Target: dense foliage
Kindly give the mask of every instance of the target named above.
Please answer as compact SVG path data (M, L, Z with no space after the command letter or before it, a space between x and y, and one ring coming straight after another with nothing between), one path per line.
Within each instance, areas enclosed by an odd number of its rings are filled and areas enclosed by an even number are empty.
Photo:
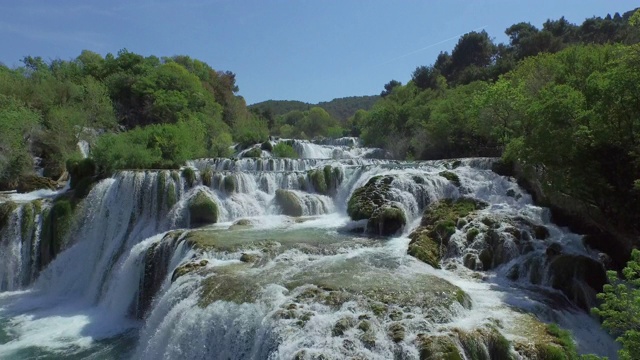
M315 105L298 101L280 101L270 100L248 106L250 110L268 123L272 134L288 137L307 139L317 136L328 137L340 137L349 134L347 120L359 110L369 110L380 97L376 96L355 96L353 97L337 98L327 102L321 102ZM327 125L311 124L319 121L326 121ZM309 127L319 127L319 129L310 129Z
M593 312L604 319L603 326L616 336L618 341L623 345L623 349L619 353L621 359L637 359L640 354L640 250L634 250L631 259L626 268L622 271L623 279L619 279L617 274L613 271L608 272L610 284L604 286L604 292L598 295L598 298L603 301L599 308L593 309Z
M216 71L203 62L184 56L168 58L146 57L123 50L116 55L108 54L104 56L85 50L76 59L45 61L37 57L25 57L22 61L24 66L12 69L0 65L0 183L2 188L15 188L19 178L33 172L35 156L39 160L45 176L56 179L64 173L65 160L79 156L78 141L83 140L92 145L92 153L101 170L147 167L178 167L187 158L198 156L228 156L233 141L249 144L266 140L268 136L268 125L259 117L247 110L244 100L235 94L238 90L233 73Z

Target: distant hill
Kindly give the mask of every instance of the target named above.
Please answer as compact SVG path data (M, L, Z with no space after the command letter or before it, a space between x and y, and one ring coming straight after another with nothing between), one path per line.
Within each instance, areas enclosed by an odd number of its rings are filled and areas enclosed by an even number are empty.
M335 118L341 122L345 122L350 117L359 109L368 110L372 108L373 104L379 100L381 96L375 95L373 96L357 96L337 98L327 102L321 102L317 104L312 104L299 101L285 100L269 100L248 106L249 109L257 109L262 112L269 109L275 116L283 115L294 110L304 111L317 106L322 108Z

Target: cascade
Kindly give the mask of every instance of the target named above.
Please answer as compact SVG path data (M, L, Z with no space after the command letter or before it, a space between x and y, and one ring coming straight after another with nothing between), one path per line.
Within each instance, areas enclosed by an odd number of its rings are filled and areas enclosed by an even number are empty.
M290 359L335 358L400 359L441 358L447 356L497 358L504 356L533 359L546 343L556 341L546 332L545 322L555 322L570 330L581 353L593 352L615 358L616 344L583 309L591 307L604 270L598 253L583 246L581 236L551 223L548 209L534 205L530 196L512 180L491 172L492 158L408 162L369 158L382 155L379 149L362 148L357 138L318 141L286 140L298 151L300 159L272 158L266 150L261 158L193 159L180 170L121 171L95 184L86 198L71 205L68 226L51 236L50 212L63 200L12 197L15 202L0 202L0 357L10 359L75 357L151 359L168 358ZM421 220L424 211L448 200L475 199L478 209L436 230L447 232L447 240L437 244L437 261L428 265L415 249L415 237L433 230ZM385 217L389 208L400 222L387 237L373 236L391 224ZM346 214L368 214L355 222ZM371 197L356 203L356 194Z

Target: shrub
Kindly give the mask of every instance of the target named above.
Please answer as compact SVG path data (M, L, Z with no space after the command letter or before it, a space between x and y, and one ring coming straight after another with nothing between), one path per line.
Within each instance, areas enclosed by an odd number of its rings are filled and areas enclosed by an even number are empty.
M285 158L298 158L298 154L292 146L284 142L278 142L273 148L272 155L276 157Z

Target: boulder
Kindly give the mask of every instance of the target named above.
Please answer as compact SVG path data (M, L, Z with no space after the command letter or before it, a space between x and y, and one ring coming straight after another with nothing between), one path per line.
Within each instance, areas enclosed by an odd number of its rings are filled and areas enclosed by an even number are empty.
M368 181L363 187L356 189L348 201L347 212L351 219L358 220L369 219L378 208L389 203L387 199L390 185L393 180L392 176L375 176Z
M189 202L188 209L190 217L190 226L193 227L216 223L218 219L218 207L214 200L207 196L204 191L199 191L196 195L191 198Z
M276 190L275 199L276 203L280 206L284 215L296 217L303 215L303 210L302 206L300 202L300 198L293 192L288 190L279 189Z
M368 222L367 227L368 232L378 235L385 236L394 235L403 229L406 224L407 220L403 210L396 205L382 206L375 210Z

